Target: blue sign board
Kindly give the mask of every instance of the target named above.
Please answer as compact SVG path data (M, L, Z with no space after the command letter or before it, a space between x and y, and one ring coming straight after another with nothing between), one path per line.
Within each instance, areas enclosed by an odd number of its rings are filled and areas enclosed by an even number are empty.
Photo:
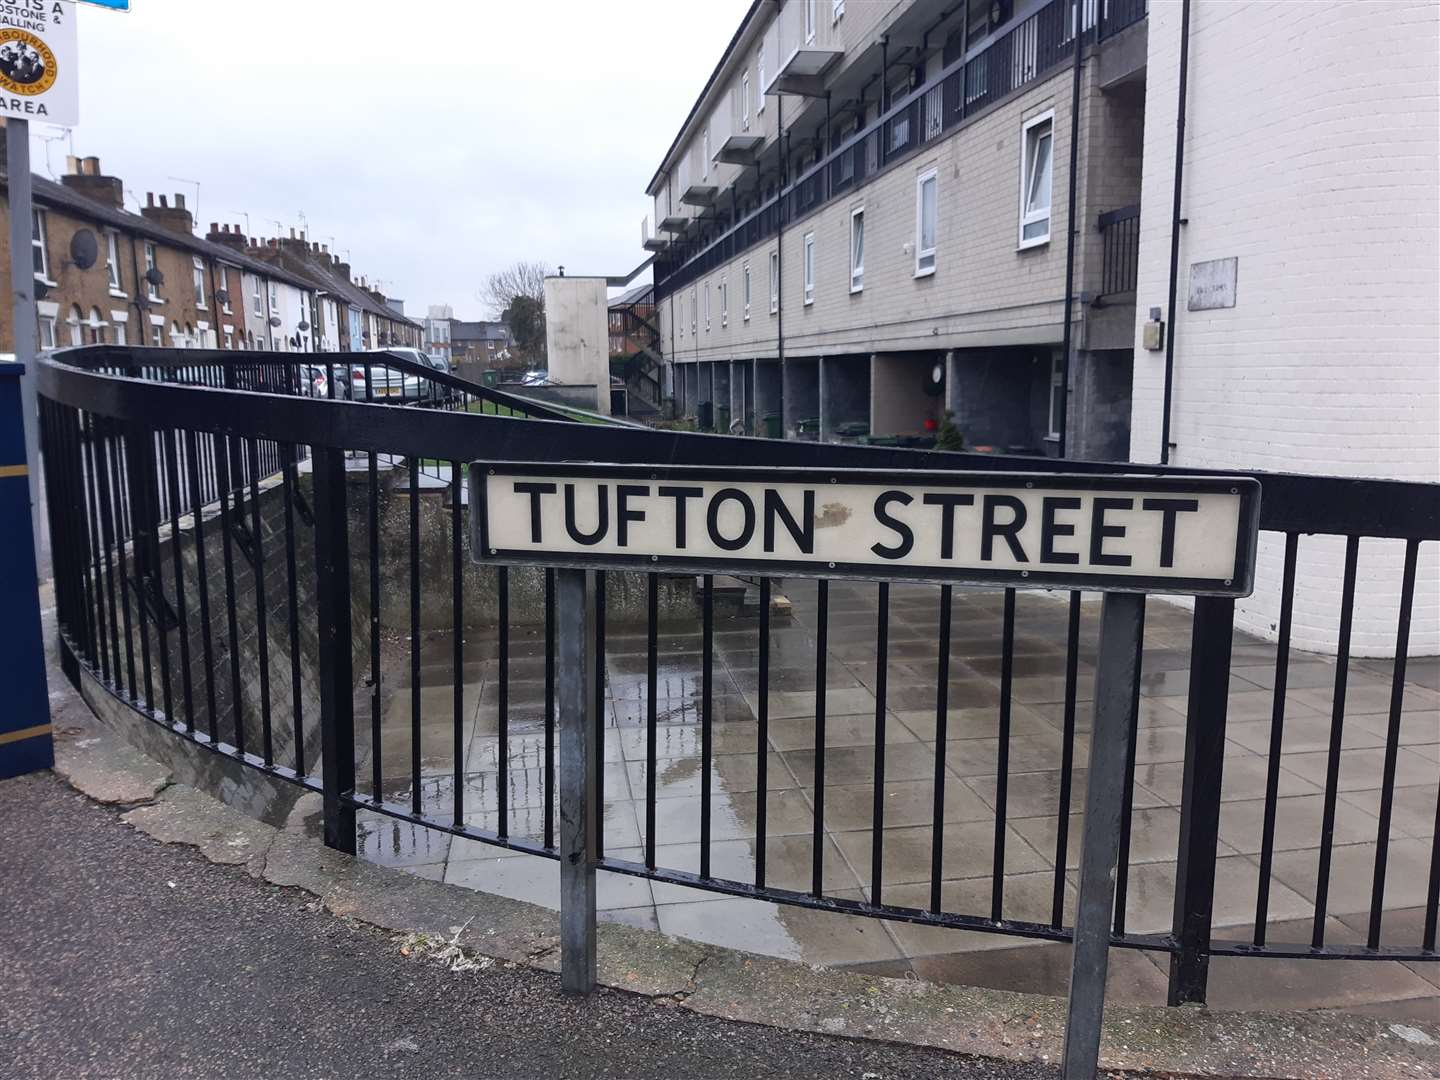
M131 8L129 0L77 0L77 2L86 3L114 10L127 11Z

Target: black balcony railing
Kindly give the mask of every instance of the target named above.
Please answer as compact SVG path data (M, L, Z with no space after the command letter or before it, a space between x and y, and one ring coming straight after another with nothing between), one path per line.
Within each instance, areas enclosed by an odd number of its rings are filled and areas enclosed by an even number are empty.
M1073 52L1076 21L1083 21L1083 38L1096 42L1145 18L1148 0L1052 0L1006 32L995 36L978 52L947 65L932 82L896 99L875 122L843 139L762 206L725 228L713 223L675 244L667 256L657 257L654 270L657 300L685 287L752 246L777 234L780 229L940 138L966 120L1048 75ZM707 228L722 228L718 235L703 231Z
M1134 292L1136 287L1138 259L1140 210L1138 204L1099 215L1098 227L1102 240L1102 255L1100 297Z

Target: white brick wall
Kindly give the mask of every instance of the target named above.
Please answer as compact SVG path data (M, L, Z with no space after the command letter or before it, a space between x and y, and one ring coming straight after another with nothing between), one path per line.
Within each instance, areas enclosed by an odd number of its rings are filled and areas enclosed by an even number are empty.
M1258 2L1194 3L1192 11L1178 311L1165 313L1176 339L1170 460L1175 464L1435 481L1440 478L1440 218L1436 197L1440 184L1440 6L1425 0L1365 4ZM1179 56L1180 3L1151 0L1137 322L1166 302ZM1301 540L1293 638L1296 647L1335 650L1344 541L1331 536ZM1352 650L1359 656L1393 653L1403 543L1363 542ZM1143 350L1137 324L1131 458L1150 463L1159 459L1164 353ZM1231 310L1185 311L1190 263L1238 255L1237 305ZM1256 594L1238 606L1241 626L1274 636L1284 538L1262 536ZM1440 544L1423 545L1411 653L1440 652Z

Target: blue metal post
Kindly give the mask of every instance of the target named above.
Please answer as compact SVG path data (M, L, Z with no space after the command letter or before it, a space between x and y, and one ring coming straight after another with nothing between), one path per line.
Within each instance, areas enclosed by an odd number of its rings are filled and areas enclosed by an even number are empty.
M0 711L0 780L49 767L53 764L53 746L38 593L34 571L36 557L26 454L20 379L25 367L18 363L0 363L0 564L7 568L0 575L0 610L7 614L0 622L0 653L7 671L6 708Z

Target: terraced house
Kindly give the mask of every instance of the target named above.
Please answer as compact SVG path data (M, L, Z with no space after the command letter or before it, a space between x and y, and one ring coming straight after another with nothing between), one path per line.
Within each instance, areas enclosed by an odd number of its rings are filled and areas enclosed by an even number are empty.
M890 5L839 0L755 0L649 184L655 211L644 227L644 246L656 253L655 282L671 393L678 411L716 428L823 438L922 438L935 433L948 409L969 446L1110 459L1128 456L1135 309L1134 281L1143 136L1145 0L1025 3L996 0L914 0ZM1078 77L1072 61L1077 28L1087 33Z

